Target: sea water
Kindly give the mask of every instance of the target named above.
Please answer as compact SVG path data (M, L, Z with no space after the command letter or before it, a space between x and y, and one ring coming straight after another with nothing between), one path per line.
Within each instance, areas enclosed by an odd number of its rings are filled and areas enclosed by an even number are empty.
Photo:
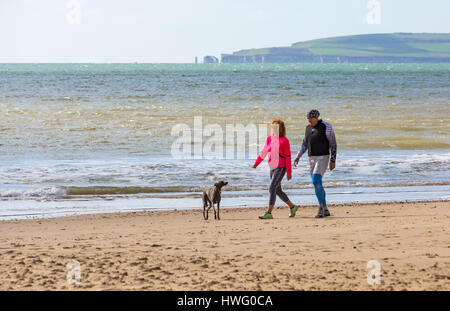
M178 137L172 130L180 125L194 130L195 118L201 118L201 127L216 126L223 130L224 142L227 125L266 125L274 118L281 118L285 121L293 155L297 153L304 135L307 110L314 108L320 110L322 119L332 124L338 141L337 165L333 172L327 171L324 177L328 203L446 200L450 195L450 64L72 64L0 64L0 219L61 216L91 213L168 209L202 208L201 189L224 179L230 183L224 188L222 207L267 205L269 177L267 161L255 170L251 168L261 146L261 140L252 145L249 139L243 156L227 156L225 141L223 155L212 159L203 156L182 158L174 156L173 147ZM305 154L289 183L286 179L282 185L292 200L300 204L316 204ZM203 132L200 145L209 139ZM198 142L192 132L193 145Z

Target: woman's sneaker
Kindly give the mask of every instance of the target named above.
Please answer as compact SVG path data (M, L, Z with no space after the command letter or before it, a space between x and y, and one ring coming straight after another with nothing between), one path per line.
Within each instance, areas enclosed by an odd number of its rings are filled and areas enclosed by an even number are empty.
M326 217L330 216L330 213L328 209L325 209L323 215L324 213L324 217Z
M258 217L261 219L273 219L273 217L271 213L266 212L266 213Z
M295 205L291 208L290 209L290 213L289 217L295 217L296 212L298 208L298 207L299 206Z

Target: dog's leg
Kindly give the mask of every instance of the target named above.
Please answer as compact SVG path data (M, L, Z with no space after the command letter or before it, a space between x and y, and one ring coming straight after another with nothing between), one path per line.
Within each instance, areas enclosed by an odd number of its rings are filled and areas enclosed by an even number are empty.
M212 201L208 201L209 205L206 211L206 219L208 219L208 213L211 208L212 203L210 202Z
M217 205L217 219L220 220L219 210L220 208L220 202L218 202Z
M203 197L203 215L205 220L207 219L206 216L207 201L204 195Z
M214 205L214 203L213 203L214 217L214 219L217 219L216 209Z

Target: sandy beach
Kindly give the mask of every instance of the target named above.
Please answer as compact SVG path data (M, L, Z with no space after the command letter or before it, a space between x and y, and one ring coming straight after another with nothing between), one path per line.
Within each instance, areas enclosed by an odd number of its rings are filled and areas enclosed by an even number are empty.
M296 218L289 219L287 207L274 210L275 219L262 221L256 218L265 209L221 209L221 221L203 219L201 210L112 214L18 221L4 221L0 223L0 290L450 290L450 201L439 202L351 205L339 205L330 207L333 216L325 219L314 219L316 207L307 207L299 210ZM381 284L368 285L367 279L369 260L377 260L381 266ZM65 265L72 260L80 262L81 284L68 284L66 278L69 268Z

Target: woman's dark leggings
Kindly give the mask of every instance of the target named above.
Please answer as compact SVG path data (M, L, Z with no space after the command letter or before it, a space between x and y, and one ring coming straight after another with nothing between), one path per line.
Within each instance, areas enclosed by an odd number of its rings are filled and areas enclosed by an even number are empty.
M285 202L289 201L289 199L287 195L283 192L281 186L281 182L286 172L286 168L284 167L278 167L274 169L271 168L270 173L271 182L269 188L270 197L269 201L269 205L274 205L276 200L276 195L277 195Z

